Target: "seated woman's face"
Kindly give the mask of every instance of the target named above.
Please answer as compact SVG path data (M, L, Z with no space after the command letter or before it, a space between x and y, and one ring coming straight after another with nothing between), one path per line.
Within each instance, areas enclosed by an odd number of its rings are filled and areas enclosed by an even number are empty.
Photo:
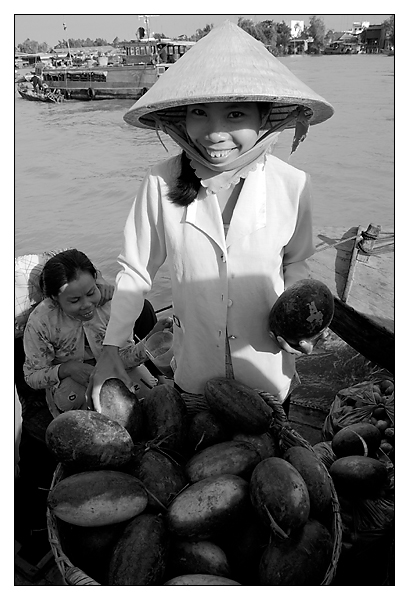
M208 161L217 165L223 165L229 163L254 146L258 138L261 125L261 117L258 105L254 102L232 103L214 103L194 104L187 106L186 125L187 132L194 145Z
M95 280L89 272L80 271L76 279L63 286L55 299L59 304L62 310L68 315L83 321L88 321L92 319L94 315L96 307L100 301L101 295L99 290L96 285Z

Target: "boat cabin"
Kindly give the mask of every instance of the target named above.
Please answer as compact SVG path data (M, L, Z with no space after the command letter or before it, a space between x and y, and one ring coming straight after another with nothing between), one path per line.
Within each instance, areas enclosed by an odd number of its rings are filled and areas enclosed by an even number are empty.
M184 41L162 40L149 39L145 40L132 40L129 42L124 42L121 46L125 52L123 58L124 64L155 64L159 63L166 64L172 64L182 56L195 42Z

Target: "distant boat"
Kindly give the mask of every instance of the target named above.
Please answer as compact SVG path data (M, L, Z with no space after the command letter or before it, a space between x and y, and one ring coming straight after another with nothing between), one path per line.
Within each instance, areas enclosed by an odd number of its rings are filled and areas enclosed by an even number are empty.
M51 90L60 90L66 99L87 100L128 99L139 99L157 80L194 42L189 42L166 40L162 41L154 40L139 40L124 43L122 47L125 53L121 59L121 63L110 63L111 59L107 56L100 56L97 61L89 59L80 64L66 65L55 67L41 65L36 67L36 71Z
M38 92L23 87L19 87L18 91L22 98L27 99L25 100L47 103L56 103L61 101L64 99L63 96L59 96L54 92Z

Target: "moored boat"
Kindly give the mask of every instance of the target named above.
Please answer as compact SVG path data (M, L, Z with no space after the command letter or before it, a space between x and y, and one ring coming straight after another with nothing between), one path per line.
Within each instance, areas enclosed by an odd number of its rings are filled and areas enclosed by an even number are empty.
M36 66L36 72L51 90L59 90L66 99L87 100L130 99L136 100L148 90L175 60L183 54L189 46L189 41L183 47L180 42L159 42L155 40L139 40L122 44L125 54L121 59L122 62L110 63L107 56L98 57L98 61L88 60L81 64L65 65L57 67L47 66Z
M347 230L340 228L315 228L315 240L316 252L309 260L311 276L325 283L334 295L335 307L334 317L330 327L333 331L358 352L382 367L394 372L394 232L390 230L383 232L380 226L370 224L366 229L358 225Z
M37 91L31 90L24 87L19 87L18 91L21 97L27 100L32 101L47 103L55 103L63 101L64 97L57 91L59 90Z

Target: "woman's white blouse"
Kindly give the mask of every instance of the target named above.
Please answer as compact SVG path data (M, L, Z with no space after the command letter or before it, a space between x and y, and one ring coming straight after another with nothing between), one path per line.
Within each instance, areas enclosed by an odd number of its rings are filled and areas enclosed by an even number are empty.
M182 389L192 393L202 393L205 382L212 377L225 376L225 338L228 333L235 378L252 387L264 390L284 400L295 371L294 356L280 350L268 334L268 315L278 296L292 283L308 276L307 258L313 255L311 194L308 175L269 154L265 162L249 173L243 184L226 237L217 197L200 190L196 200L187 207L179 207L168 200L168 189L179 168L179 157L174 157L150 169L143 180L125 225L123 250L118 260L123 268L117 277L117 286L112 302L111 317L103 344L121 346L128 337L132 325L142 310L144 294L149 291L158 268L167 260L171 279L174 316L174 352L176 364L175 381Z

